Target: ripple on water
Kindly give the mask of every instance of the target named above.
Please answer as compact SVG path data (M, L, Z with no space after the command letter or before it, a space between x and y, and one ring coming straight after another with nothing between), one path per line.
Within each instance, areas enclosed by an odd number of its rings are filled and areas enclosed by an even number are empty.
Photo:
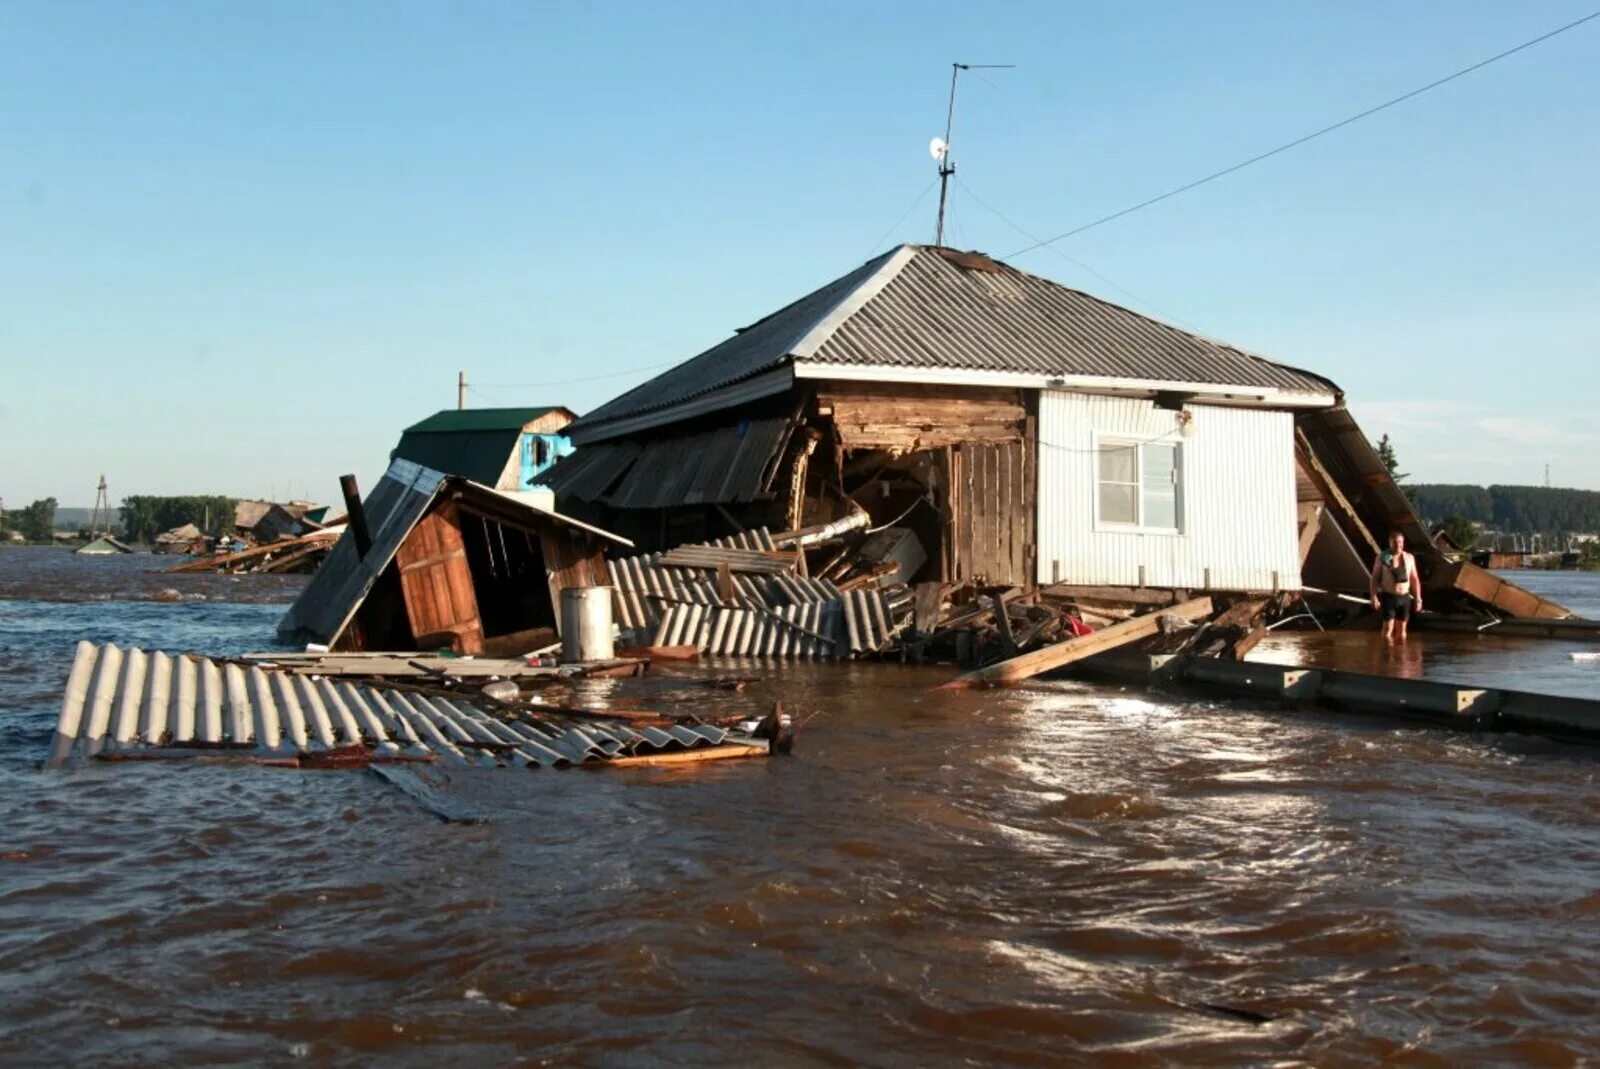
M0 1000L0 1057L7 1061L198 1061L437 1064L442 1060L713 1063L1351 1064L1600 1059L1591 1010L1600 1000L1600 818L1593 803L1595 756L1221 703L1192 703L1069 682L987 694L929 693L945 673L892 666L762 666L747 693L709 698L695 678L727 668L671 668L643 680L573 688L578 699L697 708L724 699L745 711L781 699L814 719L795 758L655 776L468 774L431 777L431 790L488 820L475 827L439 823L374 775L228 768L92 767L61 775L37 770L74 640L81 634L149 647L243 650L268 644L281 607L243 604L48 603L0 601L0 732L0 963L13 997Z

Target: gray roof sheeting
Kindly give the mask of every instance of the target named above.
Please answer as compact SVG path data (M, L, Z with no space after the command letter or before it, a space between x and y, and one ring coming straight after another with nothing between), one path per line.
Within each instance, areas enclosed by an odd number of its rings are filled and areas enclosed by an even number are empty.
M806 361L812 363L1019 372L1055 376L1100 376L1127 379L1227 385L1317 393L1333 391L1326 380L1173 327L1081 292L1001 264L998 273L964 269L929 249L919 249L885 287L851 316Z
M1166 324L1068 287L995 262L992 270L963 268L945 257L946 250L907 245L872 260L721 343L596 409L573 427L603 437L606 424L678 405L791 362L805 366L879 368L903 378L905 371L1003 373L1057 377L1103 377L1153 383L1196 384L1324 395L1339 392L1328 380Z

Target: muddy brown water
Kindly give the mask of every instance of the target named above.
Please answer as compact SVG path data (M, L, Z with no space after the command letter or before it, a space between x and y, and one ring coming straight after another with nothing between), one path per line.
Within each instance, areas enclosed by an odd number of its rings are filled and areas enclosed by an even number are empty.
M1595 807L1598 752L1516 736L1465 736L1347 716L1269 712L1243 704L1180 701L1067 680L983 695L928 692L946 673L884 665L738 667L763 677L741 696L703 687L704 666L611 685L640 700L679 707L756 707L780 697L807 722L796 757L670 772L482 771L430 774L428 808L370 774L154 764L38 770L75 639L222 652L267 646L292 584L197 583L141 572L137 558L47 565L5 549L0 553L0 724L0 1060L5 1064L438 1063L725 1064L1580 1064L1600 1057L1600 820ZM138 600L167 586L207 598L171 604ZM54 601L29 585L42 570L52 577Z

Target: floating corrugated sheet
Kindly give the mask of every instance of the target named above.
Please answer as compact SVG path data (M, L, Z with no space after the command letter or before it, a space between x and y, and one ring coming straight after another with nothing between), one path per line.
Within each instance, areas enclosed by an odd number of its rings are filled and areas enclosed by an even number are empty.
M690 748L752 744L715 726L675 724L665 728L540 716L509 718L493 715L466 697L452 698L270 670L259 666L80 642L70 674L48 766L57 766L73 756L202 756L224 751L239 757L276 761L360 747L371 760L427 760L496 766L559 767Z

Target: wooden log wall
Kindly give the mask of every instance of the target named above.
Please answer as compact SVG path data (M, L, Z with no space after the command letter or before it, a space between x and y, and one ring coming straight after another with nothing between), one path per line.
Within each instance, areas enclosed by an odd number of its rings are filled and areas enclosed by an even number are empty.
M819 388L817 396L818 415L831 417L844 449L884 449L901 453L971 442L1021 442L1025 431L1026 409L1022 392L1015 389L879 383L829 383Z
M933 462L941 513L943 546L937 547L943 580L952 583L980 582L1030 587L1036 515L1035 500L1036 468L1034 423L1028 412L1026 392L1017 389L914 384L831 382L820 385L816 398L818 416L832 421L842 451L884 450L898 455L926 451Z

